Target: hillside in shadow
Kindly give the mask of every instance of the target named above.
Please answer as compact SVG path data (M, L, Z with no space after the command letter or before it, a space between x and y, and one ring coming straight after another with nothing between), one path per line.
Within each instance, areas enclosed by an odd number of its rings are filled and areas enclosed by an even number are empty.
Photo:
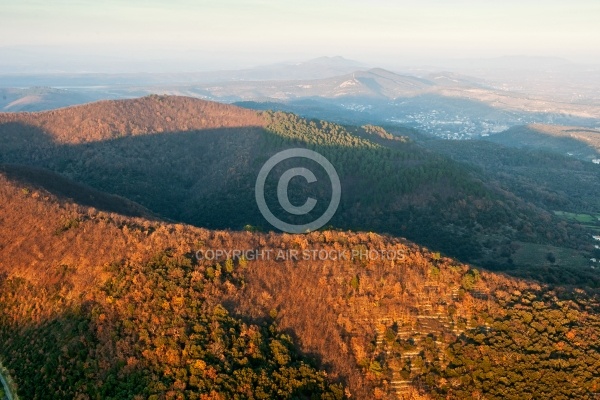
M530 125L514 127L506 131L490 136L488 140L507 146L530 149L542 150L587 161L600 158L600 130L586 129L578 127L559 126L539 124L532 124Z
M403 139L398 140L383 129L371 126L347 127L323 121L305 120L291 114L253 111L187 98L150 96L142 99L99 103L36 114L0 114L0 162L47 169L75 181L138 203L160 217L204 227L237 230L250 226L254 229L271 230L256 206L254 186L258 170L271 155L291 147L304 147L319 151L336 166L343 187L340 207L330 223L336 228L384 232L405 237L449 255L498 269L515 270L510 263L511 241L518 241L584 249L590 244L587 236L574 225L560 224L554 215L490 183L484 183L476 170L459 164ZM309 196L328 200L327 177L319 171L320 186L291 185L290 199L300 203ZM588 273L556 269L551 278L537 274L536 278L570 282L588 282ZM289 218L278 204L274 180L267 183L269 207L280 215ZM311 214L290 220L299 224L321 213L328 203L321 201ZM274 176L292 165L288 162L280 164L273 172ZM307 169L315 169L315 164L306 164Z
M348 128L324 122L307 121L288 114L270 113L261 115L266 128L253 126L153 133L135 135L123 134L110 139L61 144L55 135L35 125L12 122L0 126L0 162L44 168L91 187L138 203L159 217L209 228L238 230L249 225L264 230L272 229L260 213L255 201L254 186L258 170L271 155L289 147L306 147L320 152L336 166L343 187L341 204L330 224L341 229L368 230L399 235L465 261L478 262L496 257L507 240L520 240L578 247L584 236L573 229L551 224L552 215L513 196L508 196L485 184L469 169L425 150L410 142L392 140L384 132L370 133L374 128ZM299 185L293 186L289 197L301 203L307 196L328 199L330 189L324 184L315 188ZM268 186L270 206L277 210L274 179ZM320 215L327 203L323 201L305 219ZM57 183L53 187L56 193L77 191ZM273 171L275 176L291 164L283 163ZM574 283L580 280L569 273L562 278ZM326 183L328 178L320 171L319 180ZM41 174L35 179L52 183Z
M26 193L41 191L55 196L62 201L71 201L83 206L92 207L102 211L117 213L126 216L134 217L157 218L149 210L125 198L100 191L83 184L77 183L57 173L51 172L45 169L14 164L0 164L0 174L10 181L17 182L23 185L23 192ZM39 192L37 196L42 196Z

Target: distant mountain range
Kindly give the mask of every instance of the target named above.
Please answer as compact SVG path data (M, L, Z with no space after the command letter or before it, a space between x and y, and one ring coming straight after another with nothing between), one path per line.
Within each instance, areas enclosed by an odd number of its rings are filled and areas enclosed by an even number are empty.
M317 101L324 107L334 105L345 109L350 118L360 118L356 111L366 112L374 123L389 122L413 126L436 135L444 134L444 127L430 128L419 119L439 120L451 134L477 135L476 130L463 129L471 122L485 120L498 129L528 123L556 123L591 126L600 122L600 103L594 99L576 98L567 101L563 95L553 96L550 88L557 83L538 83L540 89L550 85L548 90L533 90L530 94L514 83L500 84L496 81L450 71L446 72L417 71L412 74L401 74L378 68L369 68L357 62L339 57L324 57L299 63L284 63L234 71L163 74L58 74L34 75L22 74L0 75L0 109L7 111L32 111L50 109L102 99L132 98L150 94L182 95L225 102L253 101L258 102L277 102L290 111L302 113L295 103L302 101ZM497 70L504 71L503 66L517 63L513 57L502 60L489 60ZM564 64L559 60L537 60L537 64L555 66ZM425 115L433 110L441 111L438 115ZM482 134L486 132L485 127L478 127Z
M290 62L273 64L244 69L195 72L157 73L27 73L0 74L0 87L56 86L61 87L121 86L146 85L162 85L203 83L251 80L300 80L328 78L367 69L362 63L337 56L338 57L322 57L302 62Z

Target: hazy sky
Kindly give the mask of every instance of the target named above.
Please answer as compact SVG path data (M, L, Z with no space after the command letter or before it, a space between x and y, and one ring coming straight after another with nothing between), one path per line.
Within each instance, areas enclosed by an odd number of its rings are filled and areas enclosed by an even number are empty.
M169 1L145 0L56 0L52 1L0 0L0 67L18 70L186 71L219 68L238 68L289 60L301 60L327 55L340 55L374 65L388 66L455 58L492 57L507 55L562 56L575 62L600 63L600 0L420 0L416 1L356 0L249 0L173 0Z

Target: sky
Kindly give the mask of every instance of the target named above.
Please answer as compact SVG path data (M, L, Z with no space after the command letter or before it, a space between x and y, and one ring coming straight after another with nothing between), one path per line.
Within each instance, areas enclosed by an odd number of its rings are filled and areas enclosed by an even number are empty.
M172 0L168 1L148 0L53 0L0 0L0 71L9 72L35 71L40 72L177 72L243 68L285 61L299 61L322 56L340 56L383 67L388 66L438 62L455 59L496 57L510 55L547 56L564 58L574 62L600 64L600 0L420 0L416 1L356 0L248 0Z

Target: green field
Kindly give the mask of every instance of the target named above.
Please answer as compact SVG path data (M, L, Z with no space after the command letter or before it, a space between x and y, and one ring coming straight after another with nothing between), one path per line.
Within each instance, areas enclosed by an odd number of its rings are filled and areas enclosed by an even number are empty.
M561 211L554 211L555 215L559 216L572 221L581 223L585 224L592 224L591 227L600 227L600 214L580 214ZM584 225L587 226L591 225Z
M596 233L600 232L600 214L573 213L564 211L554 211L554 214L567 220L573 222L579 223L583 227L589 229L592 233Z
M584 223L583 227L587 228L596 232L600 232L600 226L598 225L585 225Z
M522 242L518 242L519 246L518 250L514 253L512 257L516 265L548 265L549 263L547 256L551 252L554 256L556 261L552 264L563 266L589 268L588 258L584 256L581 252L573 249Z

